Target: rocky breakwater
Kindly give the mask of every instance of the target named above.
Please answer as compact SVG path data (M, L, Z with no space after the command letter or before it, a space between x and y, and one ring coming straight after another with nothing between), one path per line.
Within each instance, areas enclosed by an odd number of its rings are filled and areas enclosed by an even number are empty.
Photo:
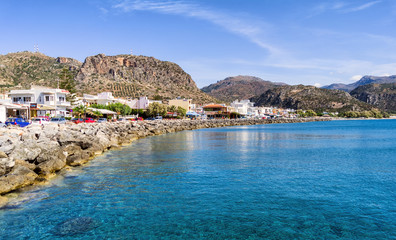
M15 127L0 129L0 194L4 194L26 186L45 181L56 174L56 172L68 166L78 166L85 163L95 156L113 148L117 148L121 145L130 144L132 141L143 137L157 135L179 131L203 128L210 128L241 125L249 125L279 123L289 123L313 121L323 121L320 119L280 119L278 120L210 120L206 121L200 120L188 121L184 120L168 121L119 122L110 123L76 124L33 126L22 128Z

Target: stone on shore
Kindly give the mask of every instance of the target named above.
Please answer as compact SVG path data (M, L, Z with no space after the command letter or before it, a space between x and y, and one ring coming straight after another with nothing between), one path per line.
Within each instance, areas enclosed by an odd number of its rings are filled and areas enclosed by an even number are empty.
M33 184L38 175L33 171L26 167L18 165L16 165L12 170L12 171L5 175L1 176L0 177L0 193L6 193L17 189L26 186Z

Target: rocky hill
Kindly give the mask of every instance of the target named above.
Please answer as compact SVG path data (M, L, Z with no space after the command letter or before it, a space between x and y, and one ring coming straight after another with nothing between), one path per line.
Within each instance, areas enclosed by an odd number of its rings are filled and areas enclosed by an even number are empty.
M343 112L350 111L360 111L373 109L374 107L366 103L360 101L351 96L349 93L339 90L331 90L319 88L311 86L295 85L297 86L283 86L268 90L263 94L257 97L250 99L255 102L257 106L273 106L285 108L299 109L306 110L311 109L315 111Z
M371 76L365 76L363 77L358 81L351 84L347 84L337 83L322 87L322 88L329 89L336 89L345 91L349 92L358 87L361 86L374 83L378 84L389 83L396 83L396 75L391 75L393 76L385 76L381 77Z
M57 87L58 84L59 74L63 68L69 68L76 81L78 94L87 93L94 94L105 91L112 91L114 96L135 98L142 96L147 96L151 98L163 99L179 97L192 98L195 103L216 102L216 99L202 92L196 85L189 74L183 71L181 67L174 63L165 61L161 61L152 57L127 55L107 56L103 54L87 57L83 63L71 58L64 57L52 58L41 53L23 52L18 52L5 55L0 55L0 87L2 92L14 89L28 88L33 85L52 87Z
M237 99L241 100L250 98L261 94L268 90L280 85L286 85L283 83L278 83L267 81L262 80L261 78L249 76L237 76L233 77L229 77L216 83L210 85L201 89L204 92L220 100L227 102L231 102Z
M79 68L81 67L82 63L74 59L61 57L57 58L53 58L40 53L34 53L25 51L25 52L10 53L5 55L0 55L0 87L3 92L10 89L21 88L29 88L30 85L38 85L52 87L56 87L58 82L57 80L59 74L63 68L67 68L76 73Z
M135 98L141 96L148 96L149 98L166 99L178 97L187 98L192 98L196 103L213 102L217 100L201 91L196 85L189 74L183 71L181 67L174 63L166 61L161 61L152 57L128 55L107 56L103 54L95 55L86 58L76 77L77 84L78 88L87 93L94 93L106 91L111 91L115 96Z
M383 84L371 84L360 86L353 90L350 94L361 101L371 104L384 111L396 113L396 83L387 83Z

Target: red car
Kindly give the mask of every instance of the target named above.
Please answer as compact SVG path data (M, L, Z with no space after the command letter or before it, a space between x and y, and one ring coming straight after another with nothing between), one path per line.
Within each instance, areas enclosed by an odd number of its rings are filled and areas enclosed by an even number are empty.
M85 122L82 120L84 119L78 118L73 118L71 121L76 124L81 123Z
M83 121L86 123L95 123L96 121L92 118L87 118Z

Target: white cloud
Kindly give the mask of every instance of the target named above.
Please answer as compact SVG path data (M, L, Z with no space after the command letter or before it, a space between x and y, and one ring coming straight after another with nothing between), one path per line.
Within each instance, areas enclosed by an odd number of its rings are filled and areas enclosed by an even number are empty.
M322 85L319 83L315 83L314 86L318 88L320 88Z
M106 15L106 14L110 11L105 8L101 7L98 9L100 10L102 14Z
M351 77L350 80L356 81L360 80L363 76L361 75L355 75Z
M281 50L265 41L259 36L263 34L263 30L259 26L267 25L262 22L251 22L217 11L207 9L197 4L189 3L182 1L158 0L160 1L148 0L124 0L124 1L113 6L113 8L122 10L126 12L137 11L150 11L165 14L179 15L189 17L201 19L210 22L223 28L230 32L244 37L260 47L267 50L272 54L276 54L281 52Z
M332 12L340 13L344 14L349 13L361 11L369 8L377 4L382 2L382 0L377 0L375 1L367 2L367 3L357 6L353 6L349 3L344 2L322 3L318 5L312 9L312 13L307 17L311 17L322 14L324 13L334 11Z
M345 13L355 12L367 9L371 7L376 4L382 2L379 0L375 1L372 1L362 5L348 9L343 10L342 12Z

